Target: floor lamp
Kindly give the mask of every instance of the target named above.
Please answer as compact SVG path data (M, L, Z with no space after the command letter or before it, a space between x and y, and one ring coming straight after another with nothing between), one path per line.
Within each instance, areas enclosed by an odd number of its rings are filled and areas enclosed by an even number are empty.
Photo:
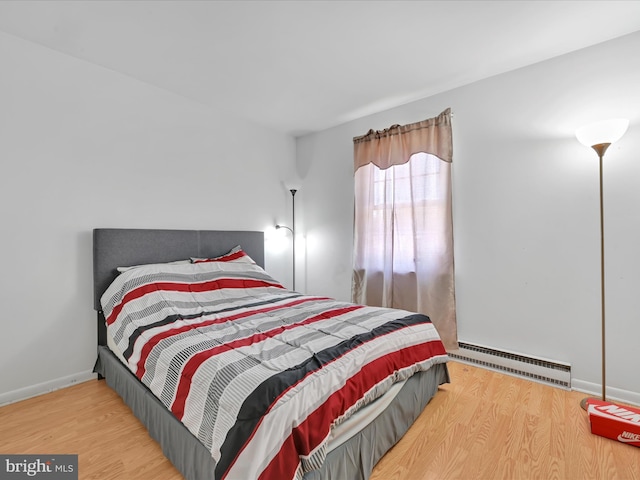
M627 130L629 122L625 119L611 119L582 127L576 131L576 136L579 142L586 146L593 148L599 157L599 190L600 212L600 244L601 248L600 252L601 294L601 345L602 379L602 400L606 402L606 379L605 308L605 291L604 226L603 191L603 158L606 151L609 146L620 139ZM580 404L586 411L588 398L584 398Z
M289 190L292 196L292 228L282 225L276 225L275 228L278 229L284 228L290 231L292 235L292 289L295 290L296 289L295 284L296 258L296 254L295 221L295 195L298 190L293 188Z

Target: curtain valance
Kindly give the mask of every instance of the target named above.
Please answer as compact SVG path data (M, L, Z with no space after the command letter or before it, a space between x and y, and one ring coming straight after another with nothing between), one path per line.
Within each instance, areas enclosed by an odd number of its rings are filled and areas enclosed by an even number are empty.
M407 125L395 125L380 131L370 130L367 134L354 138L354 171L371 162L381 169L385 169L391 166L406 163L413 154L423 152L434 155L446 162L452 162L452 146L451 109L449 107L436 117Z

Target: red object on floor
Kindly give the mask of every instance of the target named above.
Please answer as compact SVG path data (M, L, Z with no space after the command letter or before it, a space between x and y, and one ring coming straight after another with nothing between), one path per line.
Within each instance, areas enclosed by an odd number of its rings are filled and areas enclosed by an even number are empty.
M640 448L640 409L627 406L618 405L613 403L590 398L587 401L587 410L591 426L591 432L597 435L616 440L620 442L635 446Z

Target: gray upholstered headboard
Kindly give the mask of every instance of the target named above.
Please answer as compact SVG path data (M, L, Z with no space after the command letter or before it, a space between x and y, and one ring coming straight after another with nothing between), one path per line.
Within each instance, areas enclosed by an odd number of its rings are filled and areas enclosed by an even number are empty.
M117 274L117 267L188 259L192 257L211 257L224 254L238 244L259 265L264 267L264 232L250 231L171 230L141 229L94 229L93 234L94 298L94 309L98 311L98 344L104 345L106 340L101 312L100 298Z

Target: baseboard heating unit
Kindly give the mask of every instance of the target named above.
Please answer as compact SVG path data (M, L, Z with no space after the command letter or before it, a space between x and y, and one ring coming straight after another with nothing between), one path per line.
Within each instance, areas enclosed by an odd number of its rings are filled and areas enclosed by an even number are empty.
M567 389L571 389L571 364L547 360L467 343L459 342L459 349L448 352L449 358L465 363L472 364L531 380Z

